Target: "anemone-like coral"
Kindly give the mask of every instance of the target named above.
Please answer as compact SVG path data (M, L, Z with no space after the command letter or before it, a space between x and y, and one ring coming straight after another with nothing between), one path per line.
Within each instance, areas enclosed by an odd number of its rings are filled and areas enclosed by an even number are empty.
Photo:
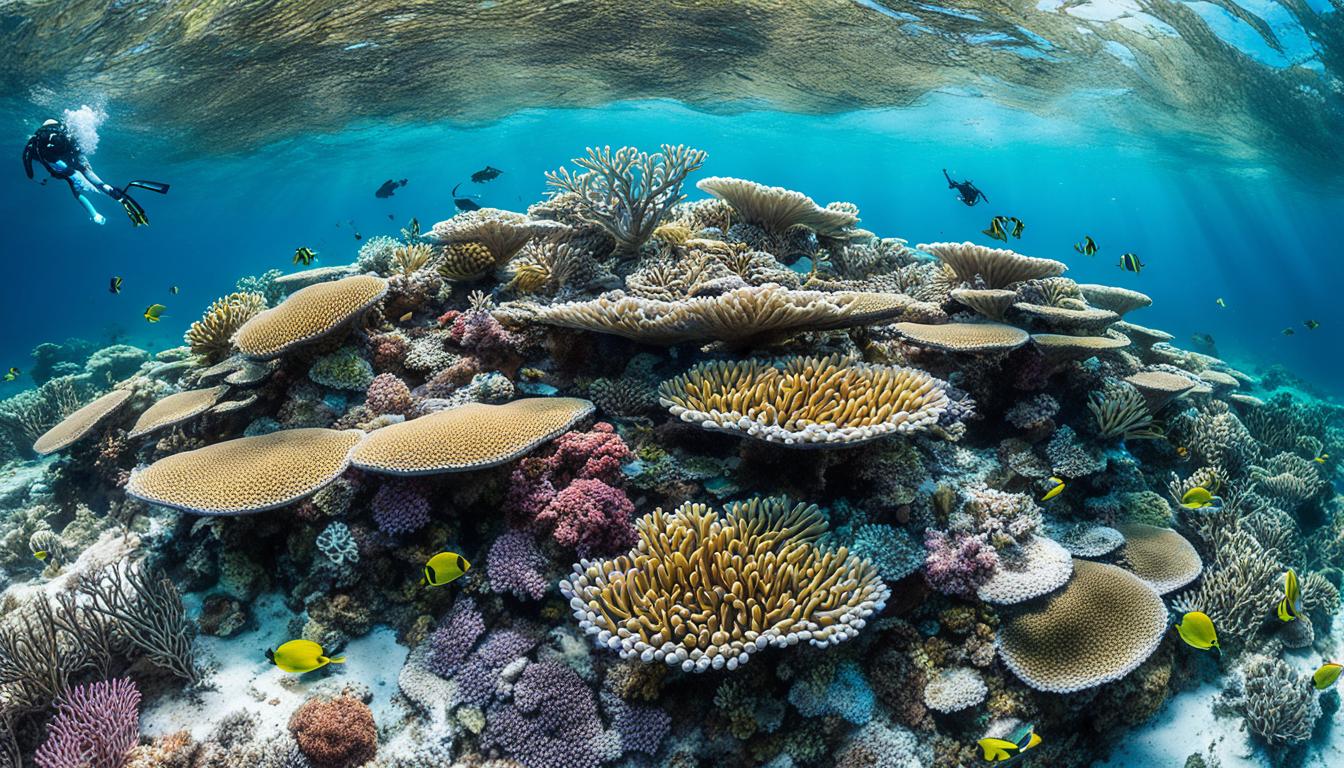
M57 702L57 713L49 726L46 739L33 756L34 763L40 768L120 768L125 762L128 752L137 742L139 735L139 711L140 693L134 682L125 677L73 687Z
M189 345L194 353L208 363L214 363L228 356L233 349L232 336L242 325L267 307L266 297L260 294L243 292L231 294L216 300L208 307L201 319L192 323L184 337L185 343Z
M1261 655L1254 655L1247 660L1241 670L1242 688L1238 706L1250 731L1268 744L1276 746L1300 744L1310 738L1317 719L1321 716L1321 706L1307 678L1295 671L1285 661Z
M942 382L917 369L869 364L834 356L824 358L798 357L775 361L750 360L702 363L689 372L663 383L659 390L660 402L681 420L709 428L796 447L849 446L890 435L919 433L938 423L949 403Z
M763 648L788 646L804 641L823 648L851 638L864 626L866 618L884 605L889 593L872 565L840 549L826 550L817 541L828 526L816 506L793 505L778 497L731 504L723 515L701 504L687 503L670 514L657 510L636 523L640 544L627 554L607 561L581 561L561 587L583 630L594 637L598 645L645 662L662 661L689 671L738 667Z
M1098 432L1102 438L1145 439L1160 439L1163 435L1154 425L1152 414L1149 409L1147 401L1134 386L1124 382L1113 382L1103 389L1089 393L1088 408L1095 418Z

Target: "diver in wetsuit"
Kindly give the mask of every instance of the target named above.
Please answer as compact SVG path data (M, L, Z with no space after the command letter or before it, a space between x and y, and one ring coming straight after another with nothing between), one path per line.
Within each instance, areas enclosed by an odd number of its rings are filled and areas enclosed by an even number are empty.
M33 162L37 161L52 177L66 181L74 195L87 212L94 223L101 225L107 220L94 207L88 195L93 192L99 192L121 203L134 226L149 224L144 209L125 191L133 186L164 194L168 192L169 184L139 180L128 183L124 189L117 189L99 178L63 123L48 118L29 140L23 152L24 169L29 180L34 178Z
M957 182L952 180L945 169L943 169L944 175L948 182L949 187L957 190L960 199L966 206L974 206L981 200L988 202L988 198L969 180L962 182Z

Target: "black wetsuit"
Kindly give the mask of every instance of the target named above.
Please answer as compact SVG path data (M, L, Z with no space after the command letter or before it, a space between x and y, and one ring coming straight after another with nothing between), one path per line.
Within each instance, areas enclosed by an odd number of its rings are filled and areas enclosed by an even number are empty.
M35 132L24 148L23 162L26 175L30 179L34 178L33 162L37 161L53 178L64 180L77 200L83 205L95 221L102 219L86 196L86 192L99 192L119 202L125 196L123 192L102 181L93 170L86 157L79 150L63 124L49 120Z
M957 190L961 201L968 206L973 206L982 200L988 203L988 198L969 180L962 182L957 182L952 180L945 169L942 170L948 182L949 187Z

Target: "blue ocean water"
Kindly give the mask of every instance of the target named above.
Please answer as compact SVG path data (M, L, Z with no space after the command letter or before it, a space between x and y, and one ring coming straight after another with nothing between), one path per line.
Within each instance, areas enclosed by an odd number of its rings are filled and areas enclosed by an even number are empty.
M661 143L683 143L707 150L710 158L697 176L738 176L802 191L822 203L842 199L859 205L864 228L915 243L948 240L996 244L980 232L994 214L1013 215L1027 222L1023 237L1009 245L1022 253L1063 260L1077 282L1101 282L1134 288L1153 296L1154 305L1131 316L1135 322L1166 330L1187 348L1192 334L1211 334L1222 357L1251 369L1280 363L1325 392L1337 393L1344 365L1337 350L1344 319L1337 296L1342 277L1336 224L1344 214L1344 193L1330 187L1340 170L1323 167L1315 178L1190 152L1174 138L1136 136L1083 121L1040 118L974 97L942 94L909 108L814 116L762 111L716 116L665 101L625 102L593 109L534 109L476 126L371 124L276 143L245 154L215 154L208 145L170 153L148 125L125 125L116 104L109 104L93 166L110 183L140 178L171 182L169 195L139 194L152 225L133 229L112 200L94 201L109 220L102 228L88 221L63 184L28 181L15 158L12 173L0 175L0 203L9 214L0 238L9 266L0 320L10 331L0 338L0 362L24 368L35 345L76 335L100 342L118 338L154 350L179 345L183 331L213 299L230 291L239 277L272 269L291 271L294 248L306 245L318 252L318 266L351 263L363 238L396 233L415 216L425 228L454 214L450 191L459 182L486 206L520 210L546 192L543 175L594 144L633 145L651 150ZM942 180L942 168L983 188L991 202L969 209ZM474 186L467 177L487 163L505 171L492 183ZM372 193L388 178L410 180L392 198L378 199ZM1089 233L1102 248L1095 257L1080 256L1070 246ZM1147 267L1138 275L1117 268L1122 252L1138 254ZM151 326L140 315L154 301L169 306L161 322ZM111 275L125 278L120 296L106 290ZM46 115L34 108L27 121L35 128ZM1309 318L1322 325L1310 333L1302 324Z

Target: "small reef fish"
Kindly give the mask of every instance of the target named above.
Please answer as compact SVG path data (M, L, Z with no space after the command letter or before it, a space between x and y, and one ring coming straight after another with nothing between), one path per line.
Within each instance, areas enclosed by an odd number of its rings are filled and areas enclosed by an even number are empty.
M175 285L171 285L169 291L171 295L177 295L179 292L179 287Z
M1074 250L1081 254L1089 256L1095 256L1099 249L1092 237L1085 235L1084 239L1079 243L1073 245Z
M1225 300L1221 297L1216 299L1216 305L1222 308L1226 308Z
M399 322L405 323L410 320L413 316L413 311L408 311L399 317Z
M458 190L460 184L454 186L451 192L455 206L459 211L466 212L478 210L482 207L472 199L472 196L459 196Z
M14 367L10 367L4 377L4 381L8 382L17 380L21 374L20 368Z
M1008 221L1012 222L1014 226L1010 233L1013 238L1020 239L1023 231L1025 227L1025 223L1017 217L1008 217Z
M1175 450L1178 456L1182 458L1187 458L1189 454L1188 448L1184 446L1177 446Z
M1326 463L1329 459L1329 453L1323 453L1318 456L1313 458L1314 463L1322 464Z
M1118 265L1122 270L1139 274L1146 265L1132 252L1128 252L1122 255Z
M359 232L355 232L354 235L354 239L357 241L362 241L362 236Z
M421 233L420 224L417 217L412 217L408 226L407 233L413 238L419 237Z
M459 554L451 552L440 552L429 559L424 568L424 574L420 585L437 586L444 586L459 578L467 572L471 567L470 563Z
M44 562L48 559L50 553L48 551L39 549L32 549L32 553L35 559Z
M316 257L316 253L311 248L305 247L300 247L295 250L293 260L293 264L307 266L312 264Z
M1008 238L1008 234L1004 228L1006 221L1005 217L999 216L994 216L991 220L989 227L981 232L994 239L1006 242Z
M488 165L483 169L473 173L470 178L473 183L482 183L487 182L499 177L504 171Z
M1287 336L1291 336L1295 335L1295 330L1289 326L1288 328L1284 328L1281 332L1282 335Z
M330 658L325 655L322 646L309 640L298 639L286 642L274 650L267 650L265 654L266 658L284 672L298 674L310 672L325 666L330 663L342 664L346 661L345 657Z
M404 178L398 181L390 179L385 181L374 193L376 198L383 199L389 198L395 194L395 190L406 185L408 180Z
M1204 613L1196 611L1185 613L1181 621L1176 624L1177 631L1182 640L1196 649L1203 650L1215 648L1221 651L1216 631L1211 619Z
M1066 484L1064 480L1058 477L1052 476L1048 481L1051 485L1050 489L1042 496L1041 501L1047 501L1061 494L1066 489Z
M1290 568L1286 573L1284 579L1284 597L1278 601L1276 614L1281 621L1290 622L1299 618L1301 610L1301 594L1299 581L1294 570Z
M1309 330L1314 330L1320 327L1320 323L1314 320L1309 319L1304 321L1304 326Z
M1194 510L1207 508L1216 506L1220 503L1218 497L1212 494L1208 489L1201 486L1197 486L1190 489L1184 493L1181 499L1180 505L1185 508Z
M1034 731L1034 726L1028 725L1016 733L1011 740L988 737L979 740L978 744L982 750L983 759L990 762L1007 763L1013 761L1023 753L1035 747L1041 743L1041 738Z
M122 288L123 280L122 276L114 276L110 278L109 292L115 295L120 293Z
M159 322L163 314L167 308L165 305L155 303L148 306L142 316L150 323L155 323Z
M1327 689L1335 684L1344 668L1344 665L1332 662L1325 662L1314 672L1312 677L1313 687L1318 691Z

